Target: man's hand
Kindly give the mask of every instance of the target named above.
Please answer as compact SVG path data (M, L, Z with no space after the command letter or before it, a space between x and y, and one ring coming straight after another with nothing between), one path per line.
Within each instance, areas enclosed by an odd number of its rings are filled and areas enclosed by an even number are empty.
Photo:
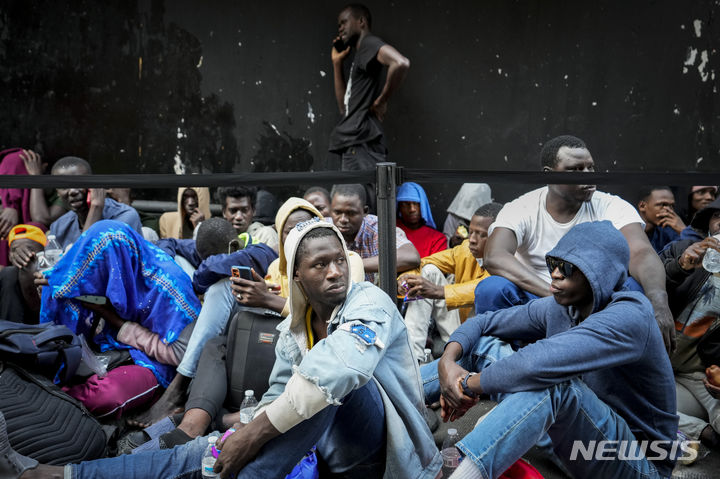
M720 368L716 365L712 365L705 370L706 376L704 383L707 390L715 399L720 399Z
M684 230L686 226L682 220L676 212L672 209L666 209L657 215L658 221L659 219L658 225L662 227L668 226L678 233L680 233Z
M17 209L6 207L8 208L3 208L0 212L0 239L6 239L10 232L13 227L18 224L19 220L19 215Z
M280 434L270 422L265 413L263 412L250 423L243 428L228 436L226 440L216 445L221 451L215 463L214 472L219 473L222 479L226 479L231 477L238 473L245 465L255 458L258 452L266 442Z
M378 98L373 102L370 108L370 112L376 116L380 122L383 122L387 111L387 103L384 99Z
M102 305L83 301L80 302L85 308L90 310L105 319L106 323L118 330L121 328L126 321L119 316L113 306L108 303Z
M668 354L672 354L676 349L675 326L673 316L667 303L667 296L664 294L655 296L646 294L653 307L655 318L661 333Z
M35 272L34 275L34 281L33 281L37 289L39 295L42 296L42 288L49 285L47 278L45 278L43 274L39 272Z
M195 209L191 215L190 214L189 220L193 226L193 229L196 228L199 223L205 220L205 216L204 215L199 209Z
M701 267L703 258L708 248L712 248L716 250L720 251L720 241L713 237L707 237L701 241L694 243L686 248L678 260L678 264L682 269L687 271Z
M273 284L269 284L252 269L253 281L236 277L230 277L231 288L237 302L244 305L252 307L266 307L274 310L273 303L277 301L281 286Z
M23 150L19 156L23 161L26 169L29 175L41 175L43 172L43 166L40 155L31 150Z
M398 280L399 285L398 290L398 294L407 294L408 297L415 297L419 296L424 298L435 299L444 299L445 297L444 287L435 284L431 282L419 275L409 274L401 276Z
M100 208L100 209L104 208L106 194L105 189L101 188L89 188L90 199L89 206L91 207L95 206Z
M342 40L338 35L333 41L333 46L331 50L331 59L334 64L342 64L345 57L347 57L350 51L351 47L347 46L344 51L339 51L334 47L335 42Z
M458 365L455 361L462 352L460 345L454 342L450 342L446 347L445 351L438 363L438 372L441 390L441 398L440 402L442 407L441 415L444 422L451 421L460 417L468 410L477 403L478 399L465 395L461 387L461 381L467 375L468 371Z
M714 385L709 382L707 378L703 378L703 383L705 387L708 392L713 398L718 399L720 400L720 387Z
M35 261L35 253L30 247L21 245L13 250L9 256L12 265L20 269L24 269L30 265Z

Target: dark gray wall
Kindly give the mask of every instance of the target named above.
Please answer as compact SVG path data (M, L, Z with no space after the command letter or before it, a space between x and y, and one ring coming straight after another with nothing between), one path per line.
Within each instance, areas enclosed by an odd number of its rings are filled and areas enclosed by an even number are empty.
M0 120L0 145L42 146L48 160L70 153L89 158L97 172L172 172L176 157L191 171L259 171L336 169L339 163L326 153L327 138L338 116L332 89L332 70L329 54L341 2L138 0L76 1L5 1L0 4L0 77L3 114ZM373 31L410 58L412 65L405 84L391 100L386 126L391 160L407 167L538 170L537 151L545 139L568 132L585 139L601 169L692 170L720 170L719 25L720 1L681 1L422 1L396 0L392 2L368 2L375 18ZM429 186L437 211L450 201L458 185ZM495 196L504 202L528 187L496 188Z

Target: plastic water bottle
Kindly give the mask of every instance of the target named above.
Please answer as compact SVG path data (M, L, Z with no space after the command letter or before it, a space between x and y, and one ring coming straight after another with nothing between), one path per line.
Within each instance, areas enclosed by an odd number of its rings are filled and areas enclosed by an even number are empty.
M703 258L702 265L704 269L711 273L716 273L720 272L720 252L712 248L708 248ZM720 240L720 234L718 234L713 237Z
M214 478L219 477L218 474L213 471L216 459L213 454L213 447L217 441L218 437L216 436L209 436L208 439L208 445L203 453L201 466L202 468L202 478Z
M43 273L51 269L52 267L45 255L45 251L40 251L35 254L36 264L36 270L41 273Z
M420 359L420 365L428 364L429 363L433 361L432 353L431 349L427 348L425 348L423 353L423 357L421 358Z
M240 422L244 424L249 424L252 420L254 415L254 411L258 404L257 400L255 399L253 390L245 390L245 396L241 404L240 413Z
M56 236L51 234L47 236L47 241L44 252L45 252L45 257L50 267L53 267L60 259L63 253L63 249L56 240Z
M443 460L443 465L442 469L443 473L443 477L448 477L456 470L459 465L460 459L460 453L455 444L459 441L459 437L455 428L449 428L447 437L444 439L441 452Z

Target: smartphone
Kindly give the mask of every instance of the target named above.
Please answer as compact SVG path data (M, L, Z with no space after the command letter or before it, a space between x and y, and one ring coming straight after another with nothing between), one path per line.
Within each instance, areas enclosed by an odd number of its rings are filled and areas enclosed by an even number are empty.
M253 281L252 271L250 267L242 266L236 266L231 267L232 276L248 280Z
M333 45L335 49L338 52L342 52L347 48L342 39L339 38L334 41Z

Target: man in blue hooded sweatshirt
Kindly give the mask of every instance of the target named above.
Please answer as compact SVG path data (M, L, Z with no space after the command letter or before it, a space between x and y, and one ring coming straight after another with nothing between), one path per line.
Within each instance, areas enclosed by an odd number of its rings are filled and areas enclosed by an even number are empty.
M478 394L488 394L500 403L457 446L466 457L452 478L496 478L535 444L548 434L558 457L575 477L630 478L662 478L670 476L677 455L691 454L674 443L678 424L672 369L649 301L639 292L621 290L628 270L629 248L621 233L608 221L581 223L572 228L545 257L551 276L551 297L541 298L520 306L479 315L466 321L451 337L440 360L423 369L426 400L434 400L442 393L443 418L447 421L461 416L476 403ZM509 346L497 338L518 338L533 343L513 353Z

